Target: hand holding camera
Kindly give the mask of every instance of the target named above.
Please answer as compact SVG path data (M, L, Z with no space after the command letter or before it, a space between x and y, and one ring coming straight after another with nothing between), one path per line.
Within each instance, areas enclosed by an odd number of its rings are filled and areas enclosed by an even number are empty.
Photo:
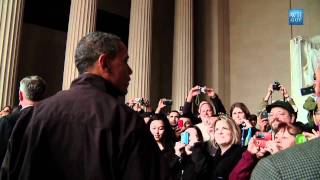
M192 102L192 98L195 96L197 96L200 92L199 93L200 86L197 85L195 86L189 90L188 95L186 99L187 102L191 103Z
M213 89L211 88L206 87L206 93L209 97L214 98L216 95Z
M186 146L184 143L180 142L176 142L175 145L174 150L175 148L175 154L180 157L181 157L181 155L184 151L185 146Z
M265 146L266 151L271 152L269 153L274 154L280 151L276 142L271 140L266 142L266 148Z
M265 110L263 111L262 111L257 119L257 125L260 131L265 132L268 130L269 126L268 118L268 114L266 110Z
M136 104L143 105L145 104L144 100L141 96L140 98L135 98L134 101Z
M241 122L241 126L245 129L252 128L252 125L249 120L245 119L242 119Z
M206 86L202 87L200 87L200 85L198 90L200 95L202 92L202 94L206 94L207 89Z
M312 133L307 132L303 132L303 136L307 139L305 140L310 140L320 137L320 131L315 131L317 130L312 129ZM299 140L304 138L302 138L298 139L296 135L296 144L299 144L300 142L304 142L303 140Z
M257 146L261 148L265 148L266 147L266 143L267 141L271 141L272 139L272 134L269 132L262 132L258 131L260 132L256 132L255 136L255 140L254 142L256 145Z
M273 90L278 91L280 90L281 86L281 85L278 81L274 81L272 87Z

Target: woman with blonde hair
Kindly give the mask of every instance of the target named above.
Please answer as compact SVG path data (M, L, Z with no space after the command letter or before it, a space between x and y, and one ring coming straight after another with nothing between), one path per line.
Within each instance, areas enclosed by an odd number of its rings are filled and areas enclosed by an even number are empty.
M218 117L214 124L214 143L218 148L214 158L213 159L213 168L212 175L213 179L228 179L229 174L240 159L242 154L246 150L240 144L241 140L241 136L240 129L233 119L227 116L223 115Z

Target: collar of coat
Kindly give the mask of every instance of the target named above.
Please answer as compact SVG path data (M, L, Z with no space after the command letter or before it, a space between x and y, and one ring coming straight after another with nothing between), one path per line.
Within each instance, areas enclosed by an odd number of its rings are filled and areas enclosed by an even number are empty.
M73 80L71 84L71 88L81 85L80 86L86 85L90 85L115 97L123 96L123 95L110 81L106 80L102 77L97 75L88 73L85 73L80 75L74 80Z

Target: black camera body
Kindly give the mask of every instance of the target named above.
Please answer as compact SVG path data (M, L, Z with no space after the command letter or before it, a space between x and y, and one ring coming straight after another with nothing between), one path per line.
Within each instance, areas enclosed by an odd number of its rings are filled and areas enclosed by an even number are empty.
M163 101L163 105L164 104L167 106L171 106L172 104L172 100L168 99L166 99Z
M308 87L302 88L300 89L301 93L302 96L315 93L315 90L313 85Z
M279 91L280 89L280 85L281 85L278 81L274 81L273 85L272 86L273 90Z
M262 120L263 119L268 119L268 113L265 109L264 111L262 111L260 116Z

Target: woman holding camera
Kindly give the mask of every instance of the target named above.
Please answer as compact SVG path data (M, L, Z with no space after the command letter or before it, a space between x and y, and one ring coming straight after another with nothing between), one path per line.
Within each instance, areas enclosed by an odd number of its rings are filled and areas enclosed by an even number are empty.
M267 141L263 143L259 142L264 140L258 140L258 138L254 136L250 141L247 150L242 155L241 159L232 171L229 176L229 180L245 180L250 179L251 174L255 166L261 158L268 156L269 154L273 154L291 147L295 145L295 140L296 136L302 132L301 129L291 124L281 123L279 126L278 130L275 134L275 140ZM263 132L266 133L268 132Z
M245 104L241 102L237 102L233 104L232 105L230 109L230 114L232 118L239 127L240 127L241 131L241 145L243 146L247 146L249 141L253 135L254 135L257 130L256 128L252 126L252 125L248 119L249 119L250 114L249 110Z
M210 164L211 156L207 153L201 132L199 128L195 126L191 127L187 128L184 132L181 137L181 141L176 142L175 147L175 152L169 160L169 163L174 175L174 180L199 180L208 179L208 170L211 171Z

